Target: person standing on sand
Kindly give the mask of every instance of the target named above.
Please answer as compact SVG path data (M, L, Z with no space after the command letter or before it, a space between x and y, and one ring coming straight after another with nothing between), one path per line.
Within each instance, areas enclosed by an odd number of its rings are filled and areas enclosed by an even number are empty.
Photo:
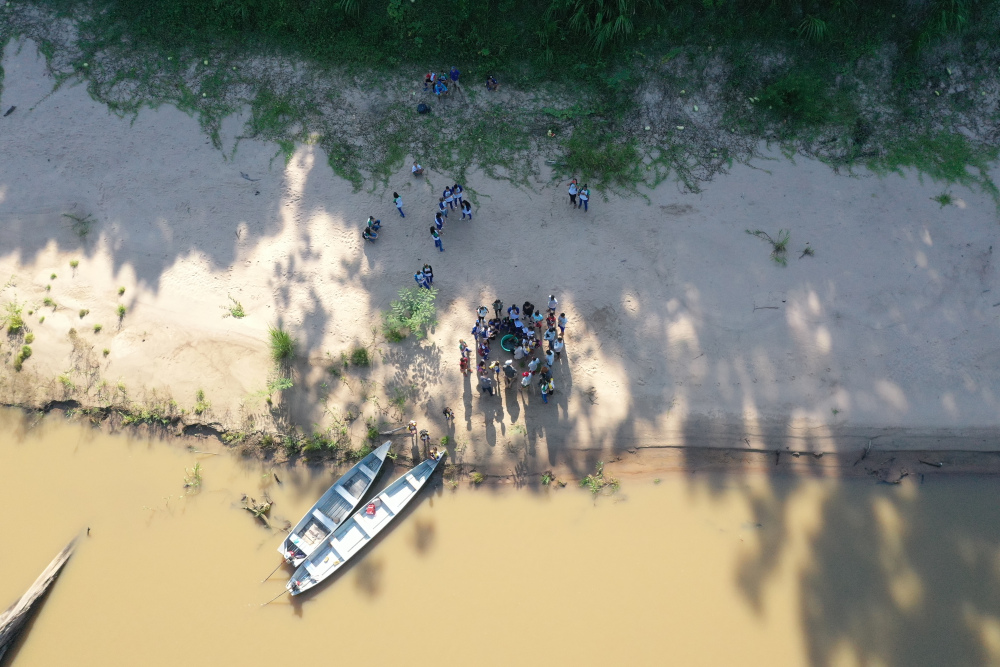
M443 197L439 199L439 214L440 214L446 217L448 216L448 209L445 203L445 199Z
M550 294L548 302L548 310L550 314L554 314L555 311L558 306L558 300L554 296Z
M561 354L564 349L564 342L561 336L557 338L551 349L555 354L557 359L561 359Z
M462 200L461 204L462 216L463 221L467 217L470 221L473 219L472 210L471 204L467 201Z
M452 408L446 406L442 411L446 422L455 422L455 414Z
M549 327L543 335L543 339L548 343L549 350L551 350L557 337L556 331L554 327Z
M543 381L540 386L541 396L542 394L543 403L547 404L548 400L548 386L547 382Z
M515 349L514 354L514 359L520 361L525 357L525 350L523 345L519 344L517 348Z
M533 373L539 368L540 363L538 358L532 357L528 365L529 371Z
M399 212L401 216L405 218L405 213L404 215L403 209L402 198L397 192L393 192L393 201Z
M560 313L557 322L558 326L560 330L560 336L563 336L565 333L565 329L567 325L568 321L564 313Z
M439 250L440 252L444 251L442 239L440 234L434 226L430 227L430 232L431 236L434 241L435 245Z
M462 195L464 191L463 187L459 184L455 183L452 187L452 191L455 201L456 207L461 208L464 201Z
M422 268L422 272L429 286L433 284L433 270L430 264L425 264Z
M555 358L555 354L553 350L549 349L545 354L545 358L546 366L550 368L554 365Z
M579 207L578 206L576 201L576 197L578 193L578 182L576 178L573 178L569 185L568 191L570 202L575 208Z
M540 329L542 321L544 320L544 316L540 310L533 312L532 318L535 327Z
M487 392L492 396L494 395L493 384L493 380L486 374L484 373L479 376L480 382L480 393Z
M414 274L414 278L417 283L418 287L430 289L430 287L421 271Z
M507 311L510 318L515 321L519 320L520 310L516 304L510 306Z
M501 316L503 309L503 302L498 298L496 298L492 305L495 313L495 317L499 320Z
M511 360L507 360L504 365L503 368L505 384L505 388L510 388L516 375L516 371L513 367L513 363Z
M533 377L533 372L527 371L522 374L521 385L521 389L525 390L530 387Z
M434 222L436 230L440 232L443 230L444 219L440 213L436 213L435 216Z
M449 209L454 209L454 196L452 191L449 186L445 186L445 187L442 193L442 199L447 205Z
M461 355L466 358L470 357L469 356L469 348L466 342L461 338L459 342L459 347Z
M590 191L585 183L583 187L580 191L579 194L580 203L587 213L588 210L588 204L590 196Z

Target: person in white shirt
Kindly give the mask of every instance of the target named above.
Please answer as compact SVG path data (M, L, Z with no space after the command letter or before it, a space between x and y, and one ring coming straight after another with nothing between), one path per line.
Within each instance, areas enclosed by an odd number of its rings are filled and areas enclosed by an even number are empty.
M558 306L558 301L553 295L549 295L548 308L549 312L553 314Z
M414 162L411 171L413 175L418 176L423 174L424 168L416 162Z
M514 360L522 360L525 355L525 350L522 345L518 345L514 352Z
M552 350L555 354L557 358L561 358L561 354L564 349L564 342L562 337L560 335L552 346Z
M578 184L577 179L573 178L569 185L568 191L569 195L570 202L576 209L578 206L576 201L576 197L578 193Z

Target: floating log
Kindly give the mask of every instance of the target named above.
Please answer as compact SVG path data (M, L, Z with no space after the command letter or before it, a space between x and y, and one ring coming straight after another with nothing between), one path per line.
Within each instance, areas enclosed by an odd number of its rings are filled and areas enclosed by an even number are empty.
M4 657L15 642L18 635L28 621L35 606L54 582L59 573L71 556L75 547L76 539L74 539L53 559L24 595L0 615L0 665L4 664Z

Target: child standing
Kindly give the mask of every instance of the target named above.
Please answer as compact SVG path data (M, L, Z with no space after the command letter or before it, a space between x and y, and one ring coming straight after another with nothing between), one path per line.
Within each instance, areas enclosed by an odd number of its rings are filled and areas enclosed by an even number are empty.
M568 190L570 202L576 209L577 207L576 197L578 193L578 182L575 178L570 181Z
M580 203L587 213L590 191L585 183L583 187L580 191L579 194Z
M450 78L454 86L457 90L459 84L460 72L456 66L452 66L450 72Z
M442 200L447 204L449 209L454 208L454 196L452 191L449 186L445 186L442 195Z
M560 336L564 335L565 331L568 321L564 313L560 313L557 322L558 326L560 330Z
M552 350L555 354L557 359L561 359L561 354L564 349L564 342L562 337L560 336L553 345Z
M401 216L405 218L405 213L404 215L403 209L402 198L397 192L393 192L393 199L394 203L398 210Z
M435 227L439 232L443 230L444 219L440 212L436 214L434 219Z
M418 271L418 272L414 274L414 278L418 285L418 287L430 289L430 286L427 282L422 271Z
M457 183L452 186L452 191L455 201L457 208L462 208L462 205L464 202L462 195L464 190L461 185L457 184Z
M462 214L462 219L466 219L466 215L470 221L473 217L470 203L468 201L462 200L461 204Z
M445 198L441 197L439 200L439 214L444 215L446 218L448 214L448 209L445 203Z
M422 268L423 275L429 286L433 284L433 277L434 277L432 268L429 264L425 264Z
M442 240L440 234L436 228L432 226L430 229L431 238L434 240L435 246L439 249L440 253L444 251Z

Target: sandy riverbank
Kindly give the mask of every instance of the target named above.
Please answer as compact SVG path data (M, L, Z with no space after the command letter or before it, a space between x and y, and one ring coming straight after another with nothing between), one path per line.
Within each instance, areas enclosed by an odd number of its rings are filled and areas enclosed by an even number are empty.
M326 428L349 412L360 416L347 426L359 444L366 419L414 418L435 435L451 435L454 459L497 471L562 465L578 471L627 449L671 445L857 453L872 439L882 449L997 450L1000 292L993 250L998 211L989 196L954 188L957 203L943 208L930 199L945 188L913 176L836 175L823 164L772 156L718 178L699 195L684 195L667 183L643 198L596 194L587 215L568 206L564 186L543 176L528 190L476 176L464 184L476 203L475 222L449 221L443 254L436 252L427 234L433 203L447 179L430 165L427 179L413 180L404 168L383 188L357 193L332 174L320 149L301 145L287 166L273 145L238 139L242 118L233 118L223 127L224 152L215 151L194 120L173 108L143 111L135 120L116 118L71 82L55 92L33 43L7 45L1 107L18 106L0 125L0 275L13 277L0 300L25 303L34 351L21 372L13 370L14 340L0 346L0 401L29 406L67 397L88 405L114 400L175 401L190 412L200 388L212 407L202 418L229 428ZM567 354L554 373L559 393L545 406L538 395L483 398L458 371L457 339L468 338L475 307L494 300L542 303L555 292L568 315ZM372 337L381 312L427 260L435 269L440 321L427 340L390 344ZM271 412L260 395L270 375L266 327L281 323L299 343L294 385ZM374 367L336 379L325 368L359 343L376 350ZM744 230L791 230L788 267L774 265L767 245ZM377 245L362 245L360 225L372 213L386 224ZM66 214L91 215L96 222L85 239L74 233ZM402 193L408 217L401 220L390 202L393 189ZM244 304L247 318L226 317L230 296ZM439 417L444 406L453 407L458 421L450 431ZM393 409L390 398L405 395L404 409ZM816 255L799 257L808 242ZM117 304L128 310L119 325Z

